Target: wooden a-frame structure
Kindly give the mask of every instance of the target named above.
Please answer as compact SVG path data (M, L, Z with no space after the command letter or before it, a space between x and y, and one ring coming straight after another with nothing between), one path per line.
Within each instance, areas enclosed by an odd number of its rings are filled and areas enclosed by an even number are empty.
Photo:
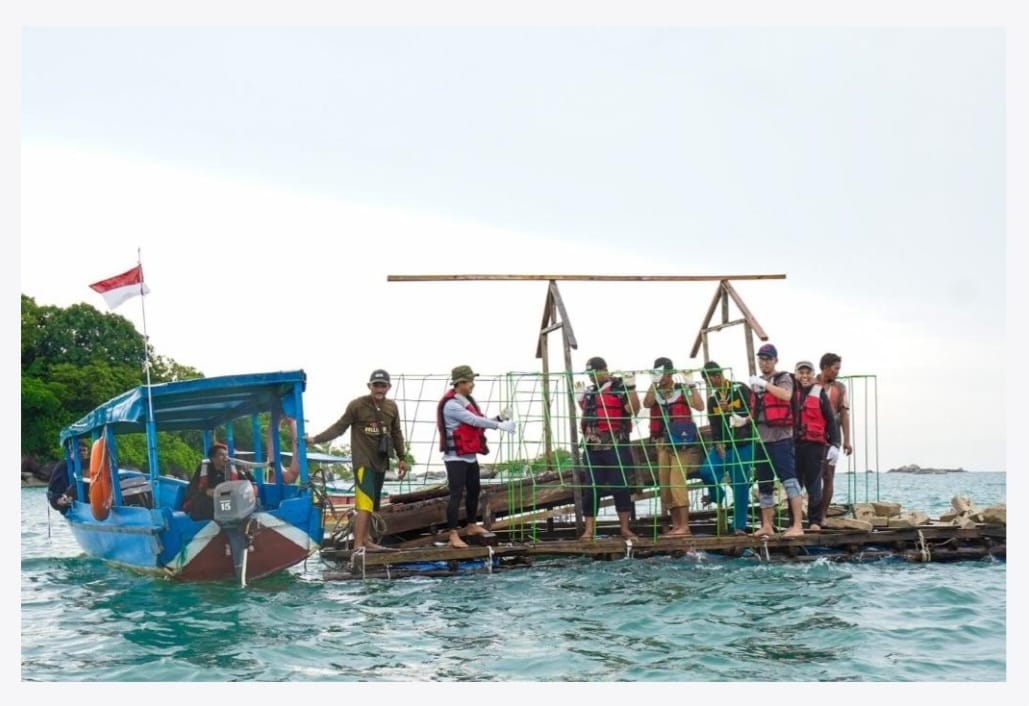
M695 358L702 347L704 363L709 360L708 334L740 324L744 329L749 373L756 374L753 337L757 336L762 341L768 341L768 336L732 285L732 280L752 280L785 279L786 274L727 275L531 275L468 274L464 275L387 275L387 282L445 281L546 281L548 285L535 356L542 361L542 385L544 420L544 448L548 466L553 467L553 443L549 413L551 397L548 334L561 330L564 371L568 381L566 389L569 418L570 443L573 463L577 468L581 462L579 453L577 407L571 382L573 374L571 359L571 349L578 349L578 344L566 309L557 286L557 281L589 281L602 282L621 281L644 282L691 281L717 281L717 289L699 330L689 357ZM575 505L577 524L581 526L582 508L580 491L576 486ZM730 299L741 312L741 318L730 320ZM717 308L721 311L721 323L711 324Z

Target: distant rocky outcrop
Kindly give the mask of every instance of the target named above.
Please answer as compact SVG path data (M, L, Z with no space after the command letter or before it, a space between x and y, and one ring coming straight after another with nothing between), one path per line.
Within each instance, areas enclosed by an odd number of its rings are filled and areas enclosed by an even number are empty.
M914 464L910 464L885 471L888 473L901 473L924 474L938 474L955 473L968 472L960 467L952 469L922 468Z

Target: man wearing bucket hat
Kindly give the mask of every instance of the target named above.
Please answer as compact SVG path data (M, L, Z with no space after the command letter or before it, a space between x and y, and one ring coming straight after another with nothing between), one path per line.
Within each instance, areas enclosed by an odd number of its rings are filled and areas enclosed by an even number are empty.
M329 428L318 434L305 437L305 444L316 444L332 440L351 429L351 453L355 479L355 507L354 550L380 551L386 549L368 539L371 513L379 510L386 471L389 469L390 457L395 453L397 460L397 477L402 480L407 471L405 444L396 403L385 397L391 386L390 374L384 369L376 369L371 373L367 385L370 394L353 399L347 406L342 416Z
M802 516L802 496L796 473L795 456L793 396L794 381L790 373L776 371L777 349L772 343L761 346L757 353L760 374L750 377L751 396L749 405L757 428L759 442L756 446L754 468L758 484L761 524L755 535L766 537L774 535L774 516L775 510L774 481L778 479L786 492L790 509L791 523L784 536L803 535Z
M748 421L751 390L744 384L726 379L722 368L717 362L710 360L703 366L702 375L706 381L710 395L707 401L707 407L712 443L700 472L703 482L711 487L710 495L705 497L705 501L713 501L717 507L716 512L720 518L725 511L725 492L721 485L724 474L728 473L733 493L732 531L738 535L746 535L752 480L752 465L754 442L753 424Z
M458 528L462 494L465 500L467 535L488 534L486 530L476 523L481 485L481 474L477 456L489 453L485 435L485 429L497 429L511 434L517 429L514 421L510 420L510 409L505 409L498 417L486 418L472 395L477 375L469 365L461 365L451 369L451 388L440 400L437 407L437 427L444 464L446 468L449 493L447 511L448 545L455 548L467 548L467 544L461 539Z
M587 361L586 370L592 382L579 399L582 415L581 427L585 446L585 487L583 493L584 532L580 539L592 540L595 529L595 514L601 498L608 494L612 495L619 520L621 536L627 539L637 538L630 528L629 522L633 506L629 486L634 473L634 465L629 444L634 417L641 407L640 400L635 388L635 375L613 376L609 374L606 361L600 357L592 357Z

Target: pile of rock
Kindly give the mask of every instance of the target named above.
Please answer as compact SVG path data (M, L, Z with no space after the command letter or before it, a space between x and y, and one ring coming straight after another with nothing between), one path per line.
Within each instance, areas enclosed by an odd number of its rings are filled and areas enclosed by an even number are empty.
M931 520L925 513L918 511L902 511L900 503L886 502L858 503L851 506L852 515L848 517L845 513L829 512L824 523L825 527L831 529L846 529L870 531L874 529L908 528L941 524L968 527L985 524L990 525L1006 525L1006 503L1001 503L980 511L968 497L955 496L951 501L953 512L944 513L938 520Z
M1006 503L1000 503L982 510L978 509L969 497L955 496L951 502L953 511L941 515L939 521L963 527L973 527L978 524L1006 526Z

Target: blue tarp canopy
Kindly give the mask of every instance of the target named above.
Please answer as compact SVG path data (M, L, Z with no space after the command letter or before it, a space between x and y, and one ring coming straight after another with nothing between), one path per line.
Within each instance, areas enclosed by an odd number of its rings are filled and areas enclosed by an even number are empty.
M62 430L60 437L62 445L68 438L86 435L110 425L116 433L145 432L149 408L151 404L157 429L162 431L179 430L209 430L237 418L270 411L279 406L287 416L298 417L294 387L299 385L302 392L305 382L305 372L298 370L204 378L137 387L99 406L84 417Z

